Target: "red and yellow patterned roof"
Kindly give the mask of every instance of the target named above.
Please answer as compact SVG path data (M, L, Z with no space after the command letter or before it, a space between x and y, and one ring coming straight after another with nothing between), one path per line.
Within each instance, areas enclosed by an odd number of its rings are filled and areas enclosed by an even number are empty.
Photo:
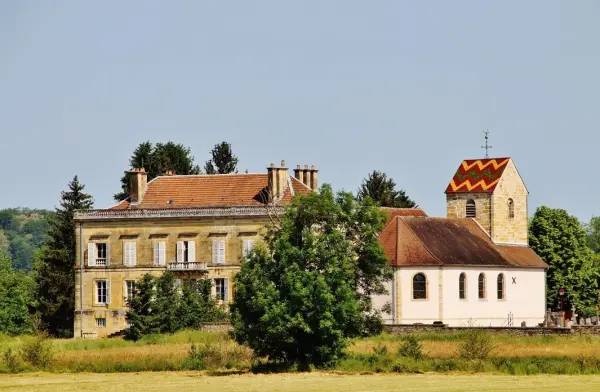
M464 160L459 167L447 188L445 193L472 192L493 192L503 173L511 158L495 158L490 159Z

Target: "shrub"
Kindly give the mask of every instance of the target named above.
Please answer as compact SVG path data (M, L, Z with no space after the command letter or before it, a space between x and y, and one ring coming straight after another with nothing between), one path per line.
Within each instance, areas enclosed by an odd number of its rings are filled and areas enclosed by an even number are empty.
M460 357L466 359L484 360L488 358L494 347L490 334L484 331L476 329L470 329L464 336L464 340L460 343L459 348Z
M454 371L458 369L458 363L453 359L442 359L434 362L433 367L433 369L437 372L445 372Z
M9 372L12 373L18 373L24 370L24 367L19 355L18 351L13 351L13 349L9 347L4 353L4 361Z
M232 342L221 342L217 344L211 343L204 343L199 345L191 344L188 356L184 364L184 367L191 370L198 370L217 369L222 368L229 369L245 367L249 366L251 358L251 354L249 350Z
M419 340L415 335L408 335L405 339L403 345L399 347L398 355L415 359L420 360L423 356L422 349L422 345Z
M383 356L387 355L388 351L386 344L378 343L377 345L373 347L373 350L374 354L378 355Z
M35 367L46 368L50 366L54 358L54 353L51 341L44 335L37 335L34 339L27 341L22 348L22 356L25 361Z

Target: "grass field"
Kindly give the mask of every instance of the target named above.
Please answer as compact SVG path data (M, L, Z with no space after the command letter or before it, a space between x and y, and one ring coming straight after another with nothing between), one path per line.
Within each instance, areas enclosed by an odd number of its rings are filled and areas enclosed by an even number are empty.
M500 373L514 375L561 374L583 375L600 373L600 337L583 336L515 337L503 335L492 335L494 348L489 359L481 363L460 359L458 353L463 336L459 333L446 334L434 333L419 334L426 358L417 361L398 357L398 348L403 342L403 337L385 334L372 338L355 340L348 348L349 356L340 362L335 370L357 374L366 373L431 373ZM51 341L54 357L50 367L37 367L23 362L19 372L46 370L57 373L68 372L90 372L95 373L204 370L240 370L247 372L253 362L252 353L248 348L238 345L228 338L227 334L196 331L183 331L176 334L148 336L137 342L129 342L119 338L91 340L71 339ZM35 338L31 337L8 337L0 335L0 355L5 353L10 348L17 352ZM199 363L190 360L190 348L192 344L205 347L209 355ZM0 357L0 373L11 373L5 356Z
M145 391L176 392L200 391L207 392L214 391L223 392L284 391L288 392L335 391L353 392L358 391L415 391L419 390L436 391L477 391L486 392L525 391L530 392L556 390L600 391L600 377L590 376L519 376L475 375L343 375L321 373L262 375L230 375L226 377L206 376L191 372L179 372L169 373L156 373L112 374L61 374L33 373L22 375L0 376L0 389L4 392L96 391L129 392L133 390Z

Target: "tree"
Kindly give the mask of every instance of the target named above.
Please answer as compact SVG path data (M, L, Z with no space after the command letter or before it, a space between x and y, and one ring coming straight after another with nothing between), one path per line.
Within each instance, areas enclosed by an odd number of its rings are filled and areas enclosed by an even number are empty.
M234 155L230 144L226 142L224 142L215 145L211 152L212 159L206 162L205 167L205 172L208 174L222 174L237 173L238 158Z
M600 253L600 217L592 217L590 221L586 226L587 238L589 247L596 253Z
M170 141L164 144L159 142L154 146L151 142L147 141L140 144L134 151L130 159L130 166L137 168L144 167L148 175L148 182L170 170L174 170L176 174L185 175L200 173L200 167L194 164L194 158L191 154L191 150L182 144L177 144ZM126 174L121 179L122 187L122 191L114 195L114 199L118 201L126 199L130 194L130 183Z
M225 320L227 315L218 307L217 303L211 296L212 281L206 278L195 281L185 281L182 287L177 285L173 272L168 271L159 277L155 278L149 274L145 275L136 283L133 296L128 301L129 309L126 316L130 326L124 333L126 339L136 341L145 335L161 333L172 333L185 328L197 328L204 322L211 322Z
M417 207L416 203L413 201L406 195L404 190L395 191L396 184L392 178L388 178L385 173L377 171L373 171L363 182L360 187L357 194L359 199L364 199L368 196L380 206L384 207L405 208L412 208Z
M1 229L0 230L0 252L5 252L5 254L8 254L10 245L10 243L7 237Z
M340 192L335 197L330 186L325 183L318 193L296 196L286 209L279 228L271 228L274 232L267 236L268 247L259 245L248 255L235 279L236 293L231 308L235 339L241 344L246 344L254 350L256 355L268 357L270 361L290 365L295 364L304 369L311 364L320 367L332 366L342 355L349 338L380 331L382 323L380 316L373 310L369 295L386 293L382 282L391 278L391 271L377 237L385 222L385 216L370 199L359 202L348 193Z
M563 308L568 311L573 305L580 314L596 314L596 308L598 304L598 280L600 272L590 249L588 248L586 234L579 221L562 209L554 209L543 206L537 209L531 222L529 237L530 246L549 266L547 273L547 305L556 310L559 306L559 299L558 292L561 287L565 289Z
M12 335L31 333L33 330L30 314L35 305L33 294L33 282L31 278L21 271L17 271L12 268L10 259L5 251L0 250L0 332Z
M84 193L84 185L80 183L76 175L68 185L68 190L61 193L60 208L57 208L50 221L50 227L48 233L49 238L37 257L34 266L33 274L36 285L36 297L39 302L38 311L43 328L50 334L57 337L73 337L75 302L75 280L76 248L74 224L74 214L76 210L87 210L93 208L93 198L88 194Z

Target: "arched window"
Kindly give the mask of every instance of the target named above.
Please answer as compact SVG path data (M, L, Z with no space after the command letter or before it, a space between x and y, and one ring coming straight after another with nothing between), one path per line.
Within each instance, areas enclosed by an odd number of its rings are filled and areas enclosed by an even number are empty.
M466 299L466 275L465 273L461 273L459 277L459 299Z
M514 218L514 202L512 198L511 198L509 199L508 200L508 218L510 219Z
M478 293L479 299L485 299L486 297L486 287L485 276L482 272L479 276L478 281Z
M466 217L469 218L476 218L476 205L474 200L473 199L469 199L466 203Z
M504 276L502 273L498 275L497 280L497 299L505 299L504 280Z
M413 278L413 299L427 299L427 287L426 276L422 273L417 273Z

